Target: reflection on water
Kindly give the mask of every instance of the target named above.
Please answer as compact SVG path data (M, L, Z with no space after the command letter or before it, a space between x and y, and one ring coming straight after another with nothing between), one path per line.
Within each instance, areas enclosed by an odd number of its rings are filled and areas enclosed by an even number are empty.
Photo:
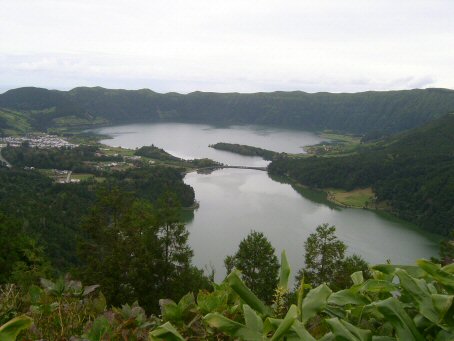
M217 279L221 279L224 274L223 260L226 256L234 253L240 241L252 230L263 231L279 254L281 250L286 249L294 274L303 264L303 245L309 234L315 231L316 226L325 222L337 226L337 236L349 246L348 252L361 254L370 263L381 263L389 259L394 263L412 264L418 258L427 258L437 254L437 244L419 231L396 219L388 219L372 211L357 209L341 208L333 205L329 206L321 193L306 190L301 196L291 185L274 181L264 172L251 170L223 169L208 175L190 173L186 175L185 182L195 188L196 198L200 203L200 208L194 213L194 219L187 225L190 232L190 242L195 252L195 261L198 266L213 264L217 272Z
M235 253L239 243L252 229L264 232L279 253L285 248L294 274L303 265L303 244L309 234L314 232L317 225L324 223L336 225L338 237L349 246L349 253L358 253L372 263L381 263L389 259L394 263L410 264L419 258L437 255L438 244L415 228L396 219L390 219L383 215L368 210L340 208L327 201L323 193L313 191L272 180L266 172L237 169L223 169L207 174L190 173L186 175L185 182L194 188L200 207L195 211L182 211L183 219L187 222L190 233L190 241L195 253L194 262L200 266L213 264L217 272L217 280L222 279L224 272L223 261L226 256ZM195 124L171 123L159 123L102 128L97 131L103 134L114 135L112 139L101 141L109 145L133 148L154 144L179 157L188 158L199 158L208 157L227 164L249 166L265 166L268 162L256 157L249 157L212 149L207 146L218 142L227 142L245 144L281 152L295 153L302 152L301 146L318 143L322 140L313 133L253 126L217 127Z
M246 126L216 127L200 124L170 123L157 123L153 124L130 125L109 127L97 129L98 133L110 135L112 139L100 141L108 145L134 148L153 144L178 157L186 159L201 158L209 158L229 165L252 166L266 166L269 162L259 157L249 157L207 147L218 142L225 142L251 145L280 152L295 153L300 153L304 152L301 146L319 143L323 140L315 134L310 132L255 126Z

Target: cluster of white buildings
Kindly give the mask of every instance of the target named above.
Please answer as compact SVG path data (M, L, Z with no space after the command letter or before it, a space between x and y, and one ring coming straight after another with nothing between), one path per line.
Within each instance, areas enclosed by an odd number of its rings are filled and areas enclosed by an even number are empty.
M72 144L61 138L57 136L43 134L41 135L15 136L0 138L0 144L7 145L14 147L20 147L24 143L28 143L30 147L34 147L42 149L55 148L73 148L78 146L76 144Z

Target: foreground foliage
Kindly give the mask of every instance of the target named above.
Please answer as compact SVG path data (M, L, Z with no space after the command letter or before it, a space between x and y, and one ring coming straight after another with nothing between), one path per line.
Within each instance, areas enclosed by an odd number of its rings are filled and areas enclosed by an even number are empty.
M14 340L21 330L28 329L20 334L19 339L33 339L62 340L73 336L87 340L231 340L350 340L359 341L426 340L441 341L454 339L454 264L443 267L426 260L419 260L416 266L378 265L371 268L372 278L365 281L361 272L356 272L351 275L352 284L350 288L334 292L324 283L312 289L302 281L296 293L295 301L291 302L288 289L290 269L284 252L281 259L280 277L273 304L268 306L256 296L241 280L241 274L236 269L219 285L213 283L213 291L200 291L196 296L190 292L177 302L167 299L160 300L161 313L159 317L146 315L145 311L136 304L106 310L105 300L96 285L85 287L79 282L67 278L53 282L42 279L41 288L33 287L29 289L27 313L33 320L33 326L29 329L31 321L29 317L20 316L0 327L1 340Z

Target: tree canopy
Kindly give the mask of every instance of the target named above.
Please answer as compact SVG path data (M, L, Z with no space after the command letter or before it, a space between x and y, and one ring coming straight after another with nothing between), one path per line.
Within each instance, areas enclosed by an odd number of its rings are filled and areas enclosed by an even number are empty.
M277 280L279 265L275 250L271 244L262 232L251 231L246 238L240 242L238 250L234 256L228 256L225 261L227 271L231 270L233 266L241 271L243 280L257 296L267 302L271 302L278 280Z

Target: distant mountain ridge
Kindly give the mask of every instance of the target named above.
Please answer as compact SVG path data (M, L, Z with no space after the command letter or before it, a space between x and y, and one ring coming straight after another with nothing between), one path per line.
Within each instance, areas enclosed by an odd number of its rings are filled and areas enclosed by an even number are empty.
M98 87L78 87L69 91L49 90L41 88L26 87L10 90L0 95L0 108L27 113L32 125L40 129L59 124L70 118L71 122L91 124L100 122L112 124L167 120L219 124L261 124L311 130L319 130L328 129L359 134L378 133L391 134L420 126L434 119L454 111L454 90L436 88L392 91L372 91L356 93L331 93L279 92L246 94L234 93L195 92L187 94L170 93L160 94L147 89L135 90L115 90Z

